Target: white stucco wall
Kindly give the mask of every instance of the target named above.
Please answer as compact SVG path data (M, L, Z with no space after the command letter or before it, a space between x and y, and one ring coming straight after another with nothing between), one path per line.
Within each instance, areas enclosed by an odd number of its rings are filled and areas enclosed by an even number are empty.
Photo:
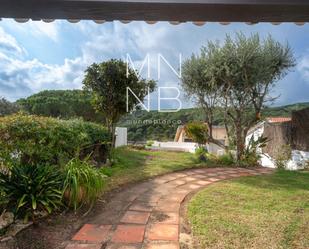
M196 148L197 148L197 144L196 143L186 142L162 142L154 141L154 142L152 146L153 149L162 149L179 151L183 151L187 152L194 153Z
M264 131L264 122L260 124L259 124L254 131L248 134L246 138L245 144L247 145L245 146L248 146L250 141L253 136L255 141L260 137L263 135ZM257 153L262 153L262 149L258 149Z
M207 143L209 144L206 144L207 151L210 153L217 155L223 155L225 153L224 149L215 144L211 143Z
M303 169L308 161L309 161L309 152L302 151L296 150L292 150L291 160L289 160L286 166L286 169L291 170L296 170ZM259 149L258 154L259 152L261 156L260 163L263 167L276 168L275 164L275 160L272 158L266 153L262 153L262 149ZM246 146L248 146L250 140L252 136L253 136L255 140L259 137L263 135L264 131L264 123L261 123L255 130L246 137Z
M116 136L115 147L126 146L127 144L127 128L121 127L116 127L115 134Z
M309 152L301 151L297 150L293 150L292 153L291 159L287 164L287 169L291 170L295 170L302 169L306 166L307 162L309 162Z
M162 149L180 151L184 151L192 153L195 153L195 151L198 146L198 144L197 143L189 142L162 142L154 141L153 145L152 146L153 149ZM224 149L223 149L215 144L211 143L206 145L208 152L218 155L222 155L225 153Z

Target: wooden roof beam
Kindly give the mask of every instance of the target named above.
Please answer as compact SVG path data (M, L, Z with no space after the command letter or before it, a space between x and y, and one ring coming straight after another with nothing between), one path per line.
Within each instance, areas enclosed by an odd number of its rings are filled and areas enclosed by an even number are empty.
M248 22L252 23L261 22L309 22L309 0L191 0L98 0L1 0L0 13L0 18L12 18L25 19L29 18L34 20L49 19L69 19L76 20L83 19L112 21L110 20L125 20L162 21L174 21L183 22L187 21L198 22Z

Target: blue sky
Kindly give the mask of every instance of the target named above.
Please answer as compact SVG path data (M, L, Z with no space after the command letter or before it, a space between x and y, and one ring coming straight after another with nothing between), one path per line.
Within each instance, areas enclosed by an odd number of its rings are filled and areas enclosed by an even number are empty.
M273 94L280 96L275 105L309 101L309 24L298 26L294 24L286 24L276 25L266 24L248 25L240 23L235 23L228 25L222 25L215 23L208 23L203 26L196 26L190 23L186 23L175 26L166 22L161 22L151 25L141 22L132 22L128 24L124 24L117 21L101 24L97 24L91 21L82 21L76 24L72 24L66 21L56 21L52 23L37 22L30 22L22 24L10 19L5 19L0 22L0 95L12 101L46 89L66 89L81 88L85 68L92 63L115 58L125 59L129 53L136 66L140 65L148 53L150 55L151 69L151 77L157 80L157 57L160 53L175 69L179 68L179 53L185 59L193 53L197 53L202 45L206 44L208 40L223 40L226 34L232 34L240 31L248 34L257 32L263 37L271 34L274 38L283 43L289 42L297 60L297 66L282 81L278 82ZM179 80L169 67L163 63L161 69L161 77L158 82L159 86L178 86ZM157 108L156 93L151 100L153 110ZM172 97L176 93L166 91L164 95ZM189 102L183 101L183 107L192 106Z

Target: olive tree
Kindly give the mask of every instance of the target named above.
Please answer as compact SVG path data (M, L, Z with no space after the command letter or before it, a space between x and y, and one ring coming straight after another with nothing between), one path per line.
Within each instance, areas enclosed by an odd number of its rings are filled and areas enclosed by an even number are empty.
M83 81L84 88L93 94L93 103L95 108L105 116L105 124L110 132L113 134L115 133L115 127L121 116L134 109L139 104L139 100L143 102L148 93L149 92L153 92L156 84L153 80L147 80L140 77L136 71L129 67L129 65L121 60L112 59L108 61L100 63L95 63L88 67L85 73L85 77ZM127 97L128 87L137 96L128 98ZM114 147L115 140L113 135L112 143L112 147Z
M216 91L216 104L220 105L224 108L219 109L224 113L226 126L232 130L233 134L228 134L234 137L237 151L237 161L242 160L245 149L245 138L250 128L260 120L261 112L266 103L274 99L271 96L271 91L277 82L284 77L295 64L295 60L292 51L288 44L284 45L276 41L270 36L264 40L260 39L259 34L254 34L248 37L241 33L236 33L235 39L227 35L225 41L221 46L217 43L209 42L207 47L202 48L202 54L206 61L201 74L204 78L204 83L199 85L196 81L196 91L204 92L208 97L210 92L205 90L205 84L214 87Z
M198 107L200 107L203 112L204 116L204 121L208 128L208 141L226 149L225 145L220 141L213 138L213 134L212 129L214 122L214 115L217 110L217 108L220 104L220 100L221 88L213 77L212 72L212 63L211 63L213 54L218 48L218 44L209 43L207 47L203 47L200 54L193 55L183 63L182 68L182 79L181 84L184 91L188 99L189 99L196 103Z
M235 133L237 153L237 159L241 160L244 154L245 144L245 139L250 128L260 120L262 109L266 103L272 100L271 91L277 82L284 77L295 64L295 60L292 52L288 44L284 45L276 41L270 36L262 41L257 33L248 38L241 34L237 34L236 39L227 36L224 45L218 53L218 62L214 71L214 76L223 87L222 95L225 101L225 109L228 120L231 124Z

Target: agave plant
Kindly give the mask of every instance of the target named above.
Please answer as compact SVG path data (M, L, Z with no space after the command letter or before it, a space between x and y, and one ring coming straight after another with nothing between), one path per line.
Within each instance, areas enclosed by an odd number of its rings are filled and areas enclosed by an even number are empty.
M54 167L48 166L18 165L13 165L8 172L0 172L0 187L4 194L7 200L7 208L13 211L18 216L22 216L27 220L30 214L34 222L35 220L36 213L40 211L46 211L50 213L61 206L62 190L62 178L58 171Z
M103 188L104 184L104 179L105 175L90 165L87 160L80 160L79 158L75 158L70 161L67 164L64 168L64 173L65 177L64 184L64 198L67 204L75 210L84 204L92 204L97 198L100 194Z

